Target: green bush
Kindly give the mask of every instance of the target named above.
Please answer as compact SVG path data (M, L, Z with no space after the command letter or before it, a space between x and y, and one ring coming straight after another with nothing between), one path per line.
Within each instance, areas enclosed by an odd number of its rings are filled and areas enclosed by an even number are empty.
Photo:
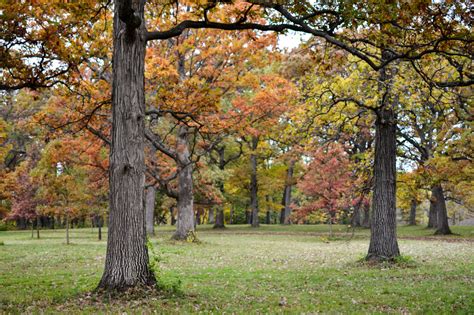
M8 226L7 223L6 223L2 221L0 221L0 231L6 231L8 230Z

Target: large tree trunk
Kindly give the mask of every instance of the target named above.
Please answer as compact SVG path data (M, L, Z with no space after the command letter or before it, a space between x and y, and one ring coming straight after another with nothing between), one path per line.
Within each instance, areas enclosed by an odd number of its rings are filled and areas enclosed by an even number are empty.
M416 225L416 216L417 202L414 198L411 202L411 205L409 219L409 225Z
M216 212L215 224L214 224L213 228L220 229L225 228L224 215L224 209L222 205L219 205Z
M192 167L188 145L188 127L184 125L179 127L176 148L179 162L178 189L178 198L177 203L178 213L177 228L172 238L176 240L187 240L194 241L196 240L195 229L195 222L193 204L193 190Z
M292 159L289 163L287 171L285 185L284 202L283 223L284 224L290 224L291 206L291 197L293 178L294 169L295 163L296 161Z
M210 209L209 207L208 214L208 224L212 224L215 223L215 218L214 216L215 210L212 206Z
M352 227L360 227L362 226L361 221L361 203L363 202L358 202L354 207L354 209L351 222Z
M393 108L383 108L377 111L375 143L374 178L375 183L373 197L373 210L371 220L371 236L367 259L372 260L391 260L400 255L396 233L396 118Z
M447 235L452 234L451 230L450 230L448 221L446 204L443 189L441 185L442 184L438 184L433 187L432 191L434 194L437 216L437 228L434 235Z
M107 252L104 272L98 288L109 290L123 290L131 287L155 285L155 277L149 266L149 258L146 244L145 215L143 198L145 178L144 137L144 120L145 110L144 87L144 63L146 42L143 35L146 29L144 23L144 1L133 1L135 12L123 8L126 1L116 1L114 8L114 25L112 108L112 127L109 174L110 188L110 212L108 226ZM138 28L136 21L139 17L142 22ZM127 25L119 19L128 20Z
M147 188L146 193L145 208L146 214L146 231L147 235L155 235L154 226L154 214L155 208L156 188L153 186L151 186Z
M427 227L430 228L436 228L437 226L438 216L437 212L438 208L435 196L436 192L435 191L435 186L433 186L431 190L430 205L428 216L428 223Z
M251 227L259 227L258 212L259 212L258 199L258 192L257 169L257 156L255 151L258 145L258 137L252 137L252 152L250 156L251 171L250 190L250 205L252 214L251 219Z

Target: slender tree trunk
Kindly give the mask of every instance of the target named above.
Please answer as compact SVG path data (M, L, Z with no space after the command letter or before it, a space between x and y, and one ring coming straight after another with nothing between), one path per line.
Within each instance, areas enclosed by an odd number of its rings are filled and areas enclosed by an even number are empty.
M38 215L36 218L36 225L37 239L41 238L40 237L40 231L39 233L40 225L40 218Z
M172 238L176 240L187 240L194 241L196 240L195 229L195 223L193 204L193 190L192 167L188 145L188 130L187 126L183 125L179 128L177 140L177 151L180 168L178 178L178 200L177 204L178 212L177 228Z
M295 163L296 161L292 159L289 163L287 171L285 184L284 201L284 203L283 224L289 224L291 223L290 219L291 211L291 196L293 181L293 176Z
M66 228L66 244L68 245L70 244L69 235L69 215L70 214L66 213L66 224L65 222Z
M133 1L135 13L123 8L128 1L116 1L114 6L113 45L112 125L109 174L110 200L110 211L108 225L107 249L104 272L98 287L107 290L124 290L131 287L155 285L156 279L149 267L149 258L146 243L144 200L145 166L144 145L145 141L144 134L145 101L144 90L144 65L146 41L144 35L146 28L144 22L144 1ZM139 27L137 22L138 17L142 21ZM126 25L121 19L128 21Z
M235 205L231 204L230 209L230 214L229 223L232 224L233 224L234 210L234 206Z
M410 214L409 219L409 225L416 225L416 216L417 202L414 198L411 202Z
M330 233L329 234L332 239L333 236L333 229L332 225L333 221L332 215L330 212L329 223L329 229Z
M377 112L375 143L374 178L375 183L373 197L373 210L371 220L371 236L367 259L372 260L390 260L400 255L396 233L396 117L393 109L389 108L382 108Z
M147 235L152 236L156 235L155 234L154 227L154 214L155 208L156 188L153 186L147 187L146 194L145 208L146 214L146 231Z
M223 203L217 207L217 211L215 221L213 228L220 229L225 228L224 207ZM224 171L226 165L225 154L225 146L223 146L218 149L219 159L219 170ZM218 186L222 196L225 196L225 190L224 181L221 179L219 179ZM233 208L232 204L231 206L230 223L232 223Z
M439 207L437 205L435 186L433 185L431 190L430 205L428 216L428 228L436 228L438 224L437 225L438 218L438 214L437 212Z
M437 207L437 228L434 235L448 235L452 233L449 227L447 212L446 204L444 196L443 188L442 188L441 184L436 184L433 188L434 195Z
M267 195L266 196L266 201L268 206L267 207L266 217L265 224L271 224L272 212L273 212L272 210L271 203L272 205L272 200L271 196Z
M29 220L31 221L31 238L34 238L34 223L33 219Z
M258 212L259 212L258 197L258 192L257 169L257 156L255 151L258 145L258 137L252 137L252 152L250 156L251 171L250 190L250 205L252 214L251 223L251 227L259 227Z

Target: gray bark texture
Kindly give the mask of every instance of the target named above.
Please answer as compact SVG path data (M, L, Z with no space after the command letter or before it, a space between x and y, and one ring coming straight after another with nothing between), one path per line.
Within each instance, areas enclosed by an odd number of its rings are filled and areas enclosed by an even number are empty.
M214 228L218 229L219 228L225 228L224 217L224 209L222 205L219 205L217 209L216 214L215 223L213 227Z
M146 213L146 231L147 235L153 236L155 235L154 226L154 216L155 206L156 192L156 188L153 186L151 186L146 189L145 209Z
M147 286L156 284L155 276L149 267L149 259L146 241L144 201L145 166L144 147L144 118L145 110L144 87L144 63L146 42L144 38L145 26L143 22L139 23L144 20L144 1L135 2L134 12L131 8L126 8L127 1L116 1L114 8L113 55L112 116L112 126L109 173L110 189L110 211L108 229L107 251L104 272L98 287L104 290L124 290L130 287Z
M447 212L446 204L444 196L444 192L441 184L438 184L433 187L432 192L434 193L434 197L436 206L437 218L437 224L436 228L435 235L448 235L452 234L452 233L449 227Z
M179 128L176 146L176 150L178 158L179 171L178 180L178 196L177 205L178 211L177 228L172 238L176 240L185 240L194 241L196 240L195 231L195 222L193 204L194 204L193 193L193 183L192 174L193 168L190 157L188 138L188 127L182 124Z
M372 260L391 260L400 255L396 233L396 129L395 114L392 109L381 109L378 113L376 124L375 147L374 174L374 179L375 183L373 197L373 210L371 218L371 236L367 259Z
M290 219L291 211L291 200L292 202L291 196L293 181L293 177L295 162L297 161L293 160L292 159L289 163L286 175L285 186L284 199L283 220L283 224L289 224L291 223Z
M257 156L255 152L257 148L258 144L258 138L253 136L252 141L252 153L250 156L251 171L250 190L250 206L252 214L251 217L251 227L259 227L259 223L258 214L259 210L258 201L258 191L257 168Z
M437 207L435 199L434 187L432 187L431 191L430 204L428 216L428 223L427 227L430 228L436 228L437 226Z
M354 208L354 209L351 222L352 227L360 227L362 226L361 221L361 202L359 202Z
M214 208L211 207L208 212L208 224L212 224L215 223L215 219L214 215L215 211Z
M373 209L371 217L371 235L367 259L376 261L391 260L400 255L397 239L396 230L396 141L397 120L395 108L398 101L392 91L393 83L393 78L397 69L393 64L391 67L387 66L380 70L380 91L384 96L381 101L381 107L376 110L375 135L374 178L374 188L372 205ZM390 58L391 53L385 49L382 54L383 59Z

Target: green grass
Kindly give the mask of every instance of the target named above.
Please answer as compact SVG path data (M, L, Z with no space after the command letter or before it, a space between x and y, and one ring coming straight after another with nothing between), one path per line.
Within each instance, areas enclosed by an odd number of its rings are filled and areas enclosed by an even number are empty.
M103 269L106 241L96 241L96 232L90 229L71 230L71 245L65 245L64 230L41 231L41 239L31 239L30 231L16 231L0 232L0 273L0 313L56 313L60 312L77 313L131 312L136 313L187 313L192 312L215 313L359 313L431 313L435 314L472 313L474 308L474 227L454 227L452 231L460 235L436 238L432 236L433 232L422 227L402 227L398 230L400 248L404 256L399 266L382 265L372 266L358 262L367 251L369 231L364 229L356 229L353 239L346 226L334 226L338 240L327 240L328 226L263 226L257 230L244 226L233 226L217 232L208 226L199 226L198 236L203 242L199 244L185 244L169 241L173 227L158 227L159 234L151 240L159 255L162 281L170 286L179 284L182 294L151 295L140 301L126 300L101 303L89 303L85 293L94 289L100 278Z

